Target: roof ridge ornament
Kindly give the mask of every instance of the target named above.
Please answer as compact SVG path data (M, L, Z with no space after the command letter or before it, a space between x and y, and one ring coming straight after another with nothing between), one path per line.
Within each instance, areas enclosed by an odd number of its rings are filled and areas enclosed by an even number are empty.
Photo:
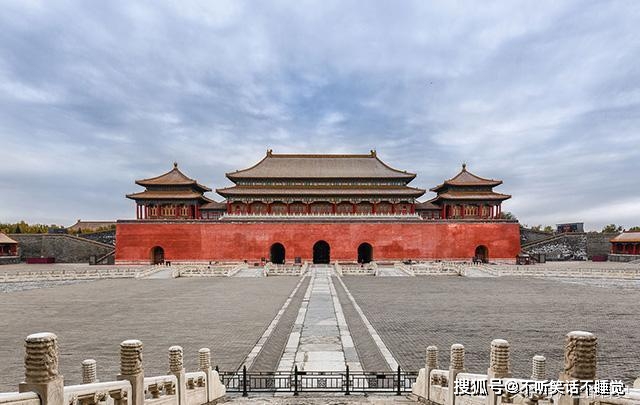
M371 149L370 151L370 155L373 157L377 157L377 153L375 149Z
M462 171L466 171L467 164L465 163L467 162L463 162L462 165Z
M269 157L271 157L273 153L272 149L267 149L267 151L266 155Z
M177 161L174 161L173 163L174 169L177 169L178 168L178 164Z

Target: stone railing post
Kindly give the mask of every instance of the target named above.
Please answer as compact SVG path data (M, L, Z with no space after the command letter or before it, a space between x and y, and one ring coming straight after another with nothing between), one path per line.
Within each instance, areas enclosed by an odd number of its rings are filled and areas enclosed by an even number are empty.
M126 380L130 382L132 389L131 405L144 405L144 374L142 353L143 349L143 345L141 341L137 340L125 340L120 345L120 373L117 377L118 380Z
M209 348L201 348L198 353L199 357L199 369L205 373L206 377L207 401L211 402L215 400L215 391L214 393L215 384L214 379L217 380L219 378L216 371L212 369L211 360L211 353Z
M428 400L430 400L430 393L431 381L430 374L431 370L438 368L438 348L435 346L428 346L426 350L425 378L426 382L425 387L426 391L424 397Z
M547 375L546 372L546 358L541 355L535 355L532 360L532 373L531 380L546 380Z
M488 368L487 375L488 382L490 385L491 380L495 378L502 379L511 377L510 362L510 346L507 340L499 339L495 339L491 342L490 363L490 367ZM499 403L499 397L490 389L488 390L487 401L488 405L495 405Z
M460 373L464 371L464 355L465 353L463 344L454 344L451 346L450 357L450 363L448 381L448 393L447 398L446 405L455 405L455 396L454 392L455 388L455 382L456 376Z
M64 389L63 376L58 373L58 354L57 336L52 333L38 333L27 336L25 340L25 381L19 384L19 393L34 391L41 399L41 405L63 405L64 399Z
M171 346L169 349L169 361L170 373L176 376L177 382L178 405L186 405L186 385L185 370L183 364L183 348L180 346Z
M97 377L96 360L92 359L87 359L82 362L82 372L83 384L87 384L94 383L98 382Z
M596 377L596 357L597 337L592 333L581 331L572 331L567 334L565 338L564 363L564 369L558 378L565 381L570 380L594 380ZM575 405L579 403L579 398L574 398L568 395L562 395L557 403L560 405Z

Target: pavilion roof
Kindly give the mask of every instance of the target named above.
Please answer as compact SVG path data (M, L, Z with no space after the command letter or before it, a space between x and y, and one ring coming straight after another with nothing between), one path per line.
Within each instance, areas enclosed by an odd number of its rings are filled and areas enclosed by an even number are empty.
M429 190L436 192L442 190L446 186L489 186L493 187L502 184L502 180L487 179L476 175L466 170L466 164L462 164L462 169L457 175L452 178L445 181L441 184Z
M453 191L451 190L444 193L440 193L431 201L444 200L497 200L502 201L511 198L511 195L503 194L490 191L485 192L479 191Z
M116 225L116 221L85 221L78 219L76 223L68 227L67 226L67 230L75 230L79 229L88 230L92 230Z
M225 174L232 181L240 179L267 179L271 178L284 179L326 179L333 178L384 179L403 179L409 181L415 178L416 174L392 168L378 158L376 152L372 150L370 154L343 154L339 155L325 154L275 154L268 150L266 156L252 167Z
M634 232L636 231L632 232L624 232L617 236L611 239L610 242L621 242L640 243L640 232Z
M211 189L205 186L200 184L195 180L190 178L179 170L177 162L174 162L174 166L172 170L159 176L151 178L138 180L134 183L144 187L155 186L192 186L203 191L201 192L211 191Z
M224 202L211 201L211 202L202 205L199 209L202 210L226 210L227 204Z
M435 204L434 204L430 201L427 201L423 202L419 202L415 204L415 209L418 210L438 210L442 208Z
M4 233L0 233L0 244L17 244L18 242L9 237L5 234Z
M416 198L424 194L426 190L404 186L352 187L303 187L281 187L275 186L271 187L249 186L235 186L216 190L217 193L225 197L254 195L261 196L289 195L292 196L331 196L335 195L374 196L404 196L412 198Z
M126 195L127 198L135 200L191 200L196 199L208 202L212 201L201 193L190 190L147 190L140 192Z

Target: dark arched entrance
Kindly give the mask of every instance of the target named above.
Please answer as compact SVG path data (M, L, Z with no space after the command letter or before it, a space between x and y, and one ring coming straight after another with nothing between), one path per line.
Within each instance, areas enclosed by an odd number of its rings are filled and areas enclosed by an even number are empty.
M164 250L161 246L157 246L151 249L151 260L153 264L160 264L164 263L165 258L164 257Z
M276 264L284 264L285 262L285 247L280 243L275 243L271 246L270 251L270 262Z
M365 242L365 243L360 244L358 247L357 254L358 258L357 259L358 263L368 263L372 261L373 259L373 249L371 244Z
M313 247L313 264L330 264L330 248L329 244L325 241L322 240L315 243Z
M484 245L480 245L476 247L475 252L475 259L483 263L487 263L489 258L488 252L488 248Z

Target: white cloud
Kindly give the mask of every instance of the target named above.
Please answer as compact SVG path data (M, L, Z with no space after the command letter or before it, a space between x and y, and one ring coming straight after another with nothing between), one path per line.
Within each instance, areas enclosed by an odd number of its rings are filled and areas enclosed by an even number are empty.
M125 2L11 2L4 5L0 20L4 32L0 40L0 101L0 141L4 147L0 170L12 176L1 185L12 192L0 207L0 220L58 221L68 223L79 217L109 218L133 215L131 203L122 196L136 189L133 179L165 172L176 159L189 175L214 188L228 184L223 172L246 167L261 159L268 147L283 152L365 153L374 148L390 165L418 173L415 186L429 188L454 175L463 160L480 175L505 179L499 190L514 196L505 206L526 223L553 223L569 219L582 220L593 228L611 222L637 226L640 191L633 187L640 163L633 145L640 144L640 73L635 69L640 53L635 34L640 9L632 2L585 3L569 1L480 3L474 2L365 2L336 0L319 3L282 1L263 3L235 1ZM41 201L48 198L57 201L43 209Z

